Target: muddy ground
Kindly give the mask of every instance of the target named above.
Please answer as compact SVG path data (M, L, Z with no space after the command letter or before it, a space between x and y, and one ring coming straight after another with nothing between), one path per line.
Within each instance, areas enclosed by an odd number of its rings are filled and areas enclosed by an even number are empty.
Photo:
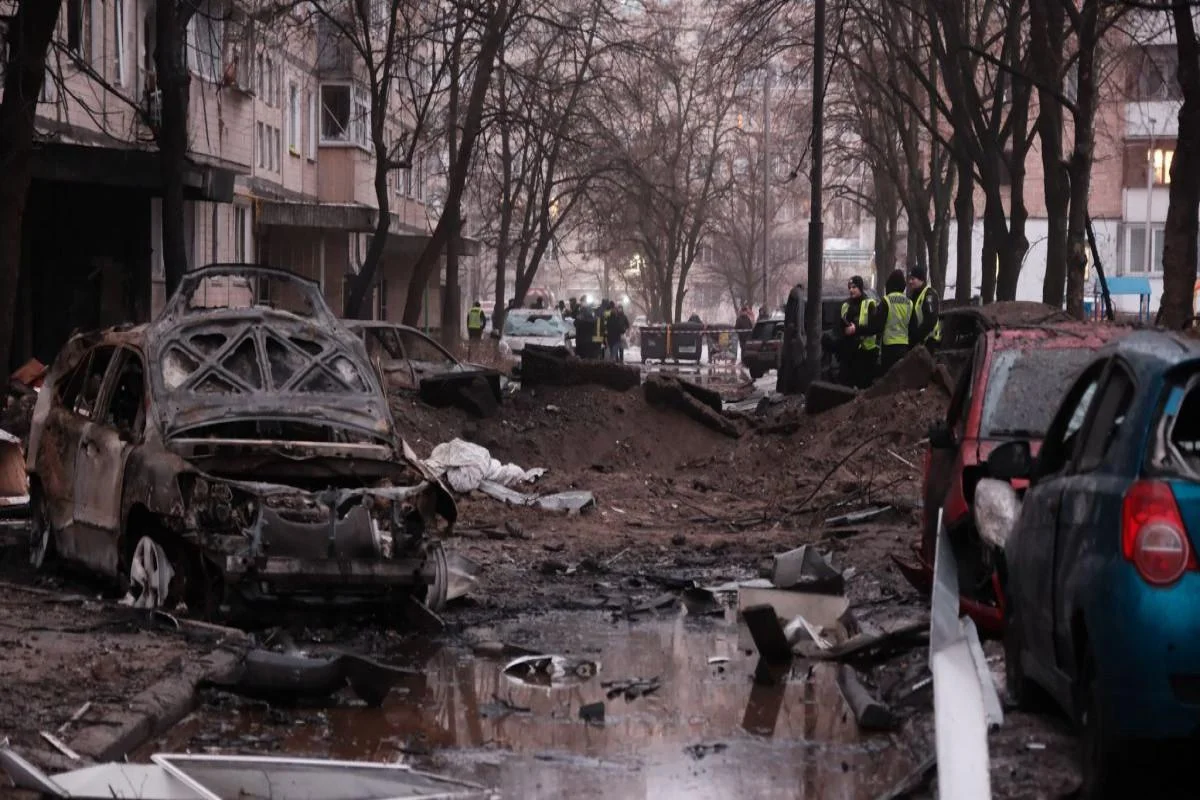
M392 410L418 455L456 436L484 445L500 460L550 470L537 484L540 491L584 489L594 492L598 507L578 517L508 507L480 495L461 499L459 524L446 544L483 566L472 596L447 608L443 635L422 635L380 620L293 620L289 631L301 648L346 647L415 669L413 677L373 710L347 694L314 707L250 701L208 689L199 709L168 735L142 750L275 752L408 761L497 787L504 796L873 797L883 795L931 756L932 696L927 685L927 651L922 645L862 673L902 719L893 733L860 734L827 665L798 662L784 682L767 688L752 681L757 661L731 610L711 616L688 613L676 600L683 586L758 577L776 552L815 542L839 569L855 569L846 587L857 617L868 623L924 618L928 607L890 564L889 554L907 554L920 522L920 469L928 424L944 414L947 392L935 381L925 388L856 401L813 418L787 402L741 423L747 432L735 441L671 411L649 407L637 389L622 393L591 387L526 391L508 399L498 418L483 421L397 397ZM55 729L85 702L118 702L204 647L114 609L74 575L31 576L12 537L4 558L0 631L0 734L23 746L49 751L36 732ZM991 738L993 790L997 798L1063 797L1077 787L1072 740L1059 717L1012 714ZM600 663L599 679L553 688L519 685L505 677L499 643ZM657 677L661 688L643 697L608 699L602 681ZM826 518L875 506L892 507L870 523L830 528ZM605 702L604 724L581 721L580 706ZM1004 674L999 646L987 644L994 675ZM28 593L17 587L33 584L76 598Z

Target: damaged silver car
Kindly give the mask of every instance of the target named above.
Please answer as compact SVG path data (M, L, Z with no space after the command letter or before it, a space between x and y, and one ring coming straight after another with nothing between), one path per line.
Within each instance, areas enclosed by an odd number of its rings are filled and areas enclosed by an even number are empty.
M259 600L329 603L394 601L416 596L436 609L446 598L446 557L434 534L439 516L451 527L457 514L452 496L402 442L361 341L337 322L316 284L278 269L222 264L188 273L160 317L150 324L75 336L57 357L35 408L28 458L32 512L31 561L39 567L51 553L120 582L135 606L160 607L185 602L193 613L212 617L225 607Z

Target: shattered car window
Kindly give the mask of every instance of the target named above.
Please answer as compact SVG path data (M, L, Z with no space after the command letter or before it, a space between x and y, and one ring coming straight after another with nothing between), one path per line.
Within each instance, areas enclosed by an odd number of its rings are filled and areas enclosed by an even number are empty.
M1200 377L1194 376L1190 380L1176 383L1167 390L1167 395L1157 427L1152 459L1156 467L1194 479L1200 478Z
M315 316L317 311L311 287L297 281L265 275L213 275L199 279L191 289L186 300L186 307L189 311L238 310L257 308L269 308L288 312L306 317Z
M558 337L568 332L568 326L565 321L557 312L551 313L519 314L511 311L506 316L503 333L508 336L529 337Z
M409 359L418 361L441 364L449 364L455 360L452 356L440 348L436 343L421 335L411 331L398 331L399 335Z
M983 404L979 436L985 438L1000 437L1043 438L1053 418L1066 387L1070 386L1072 378L1092 360L1094 353L1089 347L1074 348L1018 349L1003 350L994 354Z
M60 393L60 400L64 408L80 416L91 417L94 411L107 369L115 351L112 346L101 346L93 349L78 365Z

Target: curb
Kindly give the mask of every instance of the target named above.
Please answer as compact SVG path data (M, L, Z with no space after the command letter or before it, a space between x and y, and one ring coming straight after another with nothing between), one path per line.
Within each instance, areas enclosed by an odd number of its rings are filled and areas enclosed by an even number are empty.
M166 732L194 709L197 703L196 692L201 683L231 676L244 659L244 651L220 648L199 659L185 663L179 673L163 679L133 697L124 709L110 713L82 730L71 740L70 747L82 756L98 762L109 762L119 760L152 738Z

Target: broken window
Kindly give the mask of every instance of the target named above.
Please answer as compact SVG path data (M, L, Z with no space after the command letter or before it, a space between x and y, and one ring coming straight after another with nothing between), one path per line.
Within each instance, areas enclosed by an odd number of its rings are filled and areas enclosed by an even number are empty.
M434 363L446 363L454 361L452 356L431 340L415 332L402 330L398 332L405 352L410 360Z
M295 280L267 275L213 275L200 280L188 288L187 309L193 311L220 309L238 310L259 307L267 307L307 317L315 316L318 308L317 290L306 283Z
M104 416L104 424L115 428L125 441L133 441L141 438L144 427L146 402L145 401L145 375L142 360L136 353L125 349L122 353L118 374L109 399L108 408Z
M1200 376L1193 375L1181 381L1172 381L1162 407L1160 420L1157 426L1151 461L1156 468L1186 476L1194 480L1200 478Z
M1037 465L1038 475L1045 476L1055 474L1071 462L1077 443L1078 434L1083 425L1099 384L1103 364L1095 364L1087 375L1071 389L1059 413L1065 414L1065 421L1059 423L1061 429L1048 435L1039 454Z
M91 418L103 384L104 377L114 352L114 348L110 346L102 346L94 349L76 370L61 396L63 406L78 415Z
M1077 468L1078 472L1087 472L1095 469L1103 463L1116 437L1119 427L1123 422L1134 395L1134 385L1132 380L1120 367L1115 367L1100 397L1095 415L1089 429L1087 439L1082 442Z
M73 54L85 60L90 59L90 37L92 18L91 0L68 0L66 12L67 12L67 49Z
M351 97L352 91L350 85L338 84L321 85L321 137L324 142L350 142L350 135L352 107Z

